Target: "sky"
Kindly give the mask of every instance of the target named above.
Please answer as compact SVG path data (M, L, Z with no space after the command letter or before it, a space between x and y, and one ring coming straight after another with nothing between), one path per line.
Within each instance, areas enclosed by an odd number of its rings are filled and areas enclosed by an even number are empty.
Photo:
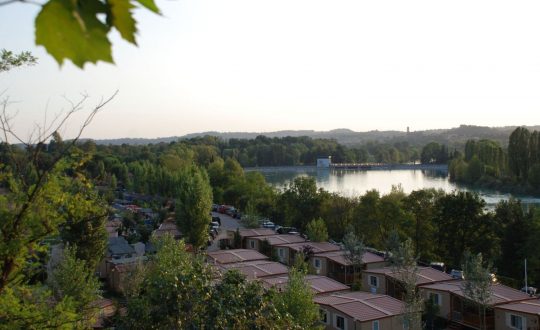
M261 132L295 129L328 130L345 127L357 131L380 130L417 130L454 127L464 124L494 126L540 124L540 1L459 0L448 1L280 0L157 0L163 16L136 9L139 30L137 47L125 42L115 32L111 33L115 65L104 63L86 65L83 71L68 63L61 67L40 47L35 46L33 21L40 7L29 4L16 4L0 7L0 48L16 51L31 50L39 59L39 65L14 70L0 75L0 92L10 100L9 112L16 114L15 127L24 137L38 124L69 108L69 101L78 101L84 94L89 96L85 103L87 110L118 90L118 94L93 121L83 135L90 138L155 137L177 136L202 131L238 131ZM77 129L82 117L73 117L64 133L68 137Z

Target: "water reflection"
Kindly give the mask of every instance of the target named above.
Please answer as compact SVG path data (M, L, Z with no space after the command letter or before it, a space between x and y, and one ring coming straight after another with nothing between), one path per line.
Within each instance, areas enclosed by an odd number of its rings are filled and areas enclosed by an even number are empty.
M406 193L416 190L427 188L441 189L447 192L455 190L477 191L489 205L493 205L502 200L509 199L513 195L506 193L501 193L496 191L472 189L468 187L449 182L447 171L437 170L348 170L318 169L314 167L275 167L271 168L257 168L245 169L249 171L258 171L262 173L268 182L279 189L283 189L297 177L306 176L314 177L319 187L331 192L338 193L345 196L352 197L363 195L367 191L374 189L378 190L382 195L391 192L392 186L400 185ZM540 198L531 196L514 196L521 199L524 204L540 205Z

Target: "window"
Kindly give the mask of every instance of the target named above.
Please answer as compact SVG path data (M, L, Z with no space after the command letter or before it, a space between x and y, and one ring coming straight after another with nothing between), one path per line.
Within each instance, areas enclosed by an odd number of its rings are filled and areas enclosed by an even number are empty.
M373 321L372 324L372 330L379 330L379 321L377 320L375 321Z
M510 324L509 324L511 328L521 330L525 329L524 323L525 323L523 318L520 316L512 314L510 314Z
M337 315L335 317L335 327L342 330L346 329L346 322L344 318L344 317Z
M380 286L378 284L378 277L370 275L369 278L369 282L370 286L378 288L376 287Z
M318 269L322 268L321 267L321 260L317 258L315 258L314 261L314 267Z
M441 295L437 293L429 293L429 299L432 300L434 305L441 306L442 302Z
M249 244L251 249L254 249L255 247L255 241L251 240L250 239Z
M326 310L322 309L320 309L319 312L321 322L325 323L323 324L328 324L328 314Z
M284 252L283 248L278 248L278 256L281 258L285 257L284 256Z

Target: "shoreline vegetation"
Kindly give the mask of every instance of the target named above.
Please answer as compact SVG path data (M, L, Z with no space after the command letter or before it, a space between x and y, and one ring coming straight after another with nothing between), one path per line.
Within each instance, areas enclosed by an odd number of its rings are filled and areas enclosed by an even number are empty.
M452 182L465 183L477 187L489 189L494 189L515 194L540 195L540 131L532 132L523 127L518 127L510 135L507 148L503 148L498 142L491 140L470 140L465 144L464 153L455 153L453 158L449 163L449 177Z

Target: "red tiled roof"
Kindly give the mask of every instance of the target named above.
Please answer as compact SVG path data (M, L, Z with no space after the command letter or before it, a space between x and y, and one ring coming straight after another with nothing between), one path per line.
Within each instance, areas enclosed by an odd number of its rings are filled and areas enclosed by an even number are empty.
M357 291L356 292L342 293L336 293L328 296L320 297L315 297L314 301L320 305L324 305L329 306L353 318L362 322L384 318L403 314L404 307L404 303L394 298L385 295L375 294Z
M257 261L245 262L225 264L220 267L225 270L234 269L239 271L246 276L247 279L254 279L264 277L279 275L288 273L288 268L284 265L280 263L271 261L263 260L259 260Z
M300 236L296 235L288 234L282 234L278 235L270 235L254 237L253 238L261 241L268 240L268 241L271 246L276 245L289 244L291 243L306 242L306 240Z
M320 253L334 251L339 251L340 247L337 245L326 242L299 242L295 243L285 244L280 244L277 246L282 246L296 251L297 252L302 251L305 246L310 246L313 250L314 253Z
M430 267L418 267L417 276L417 280L416 285L420 285L439 282L446 281L450 281L454 279L450 275ZM384 267L384 268L368 270L364 271L366 273L383 274L394 279L399 280L399 272L391 267Z
M308 275L304 278L315 294L322 294L340 291L348 291L351 289L349 287L341 283L329 278L325 276L313 275ZM289 275L270 277L261 279L263 286L267 288L273 287L280 291L284 290L289 280Z
M222 264L234 263L247 261L262 260L267 260L268 257L254 250L242 249L233 249L229 250L223 250L212 252L208 252L208 258L217 263Z
M529 314L538 315L540 316L540 300L539 300L535 298L534 300L523 301L519 302L504 304L499 305L494 308L499 309L501 309L513 311L523 313Z
M490 305L496 305L509 302L514 302L526 300L530 300L531 298L528 294L506 286L501 284L493 284L491 288L492 288L492 293L490 301ZM425 289L441 291L450 292L463 298L466 298L463 288L464 280L458 280L456 281L446 282L424 285L420 286Z
M332 261L342 265L351 265L351 262L345 257L348 252L343 250L339 251L336 251L320 253L315 254L316 257L324 257ZM362 262L365 264L381 262L384 262L384 258L380 256L370 252L365 252L362 258Z

